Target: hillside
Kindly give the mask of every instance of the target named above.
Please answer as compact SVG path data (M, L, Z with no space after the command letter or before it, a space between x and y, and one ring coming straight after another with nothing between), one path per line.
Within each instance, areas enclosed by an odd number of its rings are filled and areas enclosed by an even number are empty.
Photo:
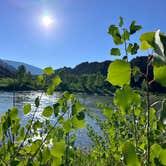
M99 73L105 76L107 75L107 70L109 65L111 61L105 61L103 62L84 62L78 65L77 65L73 68L66 67L62 68L56 70L56 73L63 73L63 72L67 74L67 73L70 74L77 75L88 74L92 74Z
M58 90L76 92L98 93L99 94L112 94L113 91L117 88L113 86L106 81L107 71L108 67L111 62L112 61L105 61L103 62L84 62L80 64L75 66L74 68L66 67L55 70L55 73L61 77L62 81L61 85L58 88ZM38 68L24 63L11 61L5 61L1 60L0 63L0 76L1 78L6 77L13 77L17 67L22 64L27 68L27 71L32 71L33 75L42 73L42 70ZM137 57L131 60L131 66L133 69L136 65L139 68L142 73L146 73L146 67L147 57ZM37 89L37 87L33 87L33 83L31 82L36 81L34 80L28 81L29 76L27 75L24 81L23 80L24 84L20 85L18 83L18 89L20 90L24 90L30 82L32 83L28 88L33 89ZM143 81L143 77L135 78L131 77L131 86L140 88L142 85ZM166 88L164 88L159 84L153 82L150 88L151 91L160 92L166 92ZM150 73L149 78L153 79L153 68L151 65L150 69Z
M0 60L0 78L9 77L13 77L16 72L16 69L3 61L4 60Z
M3 60L4 62L16 69L21 65L24 65L27 71L29 71L34 75L38 75L44 73L41 71L43 70L39 68L25 63L24 62L20 62L8 60Z
M106 79L107 71L108 67L111 62L112 61L105 61L103 62L90 62L92 63L86 62L82 63L78 65L73 68L64 67L57 70L56 69L56 74L60 75L60 76L62 80L61 89L64 90L79 91L83 92L85 91L91 93L106 93L110 91L114 91L115 89L116 88L107 83ZM146 73L147 57L143 56L140 57L136 57L130 61L132 69L133 68L137 66L140 70L141 72L145 74ZM162 92L166 92L166 88L162 87L159 83L153 82L150 87L150 90L153 91ZM143 82L143 77L140 77L136 79L132 77L131 80L131 86L134 87L141 87ZM153 68L151 65L150 70L149 78L152 80L153 78Z

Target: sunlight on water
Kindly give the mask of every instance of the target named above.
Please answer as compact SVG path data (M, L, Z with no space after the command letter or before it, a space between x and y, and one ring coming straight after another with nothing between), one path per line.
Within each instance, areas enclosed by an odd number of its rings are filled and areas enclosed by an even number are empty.
M34 102L36 97L41 96L41 92L32 91L30 92L16 92L16 106L19 110L19 116L21 119L21 124L25 124L28 119L31 119L32 116L34 111L35 111L35 107ZM76 95L82 104L86 107L88 111L85 113L85 126L87 125L86 124L90 124L95 130L99 132L101 131L98 125L97 126L95 120L88 116L88 113L92 113L98 116L102 119L104 119L103 115L98 111L95 105L97 105L95 103L100 101L105 103L109 103L112 99L109 97L96 96L81 94L76 94ZM42 115L43 108L49 105L56 103L59 98L61 95L61 93L57 92L53 94L55 95L50 96L43 94L41 99L40 106L36 114L35 119L37 120L44 121L45 119ZM13 97L13 93L11 92L0 92L0 114L4 113L9 109L12 107ZM92 143L90 139L87 135L87 131L86 127L78 130L76 131L77 139L75 145L78 147L90 148L91 144ZM32 108L31 112L25 116L24 115L22 109L23 111L23 106L28 103L31 104ZM53 115L50 119L52 123L54 123L56 119L55 119ZM39 138L37 137L38 138L33 138L35 139Z

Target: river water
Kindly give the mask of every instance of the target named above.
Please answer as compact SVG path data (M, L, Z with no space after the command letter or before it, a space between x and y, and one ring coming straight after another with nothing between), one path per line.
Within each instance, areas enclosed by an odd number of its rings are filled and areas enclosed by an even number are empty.
M95 120L89 116L89 114L93 114L104 120L104 117L101 112L97 109L96 104L97 102L101 102L107 104L111 103L111 97L105 96L92 95L82 94L75 94L82 104L84 105L87 110L85 113L85 125L86 126L86 124L90 124L97 132L100 132L100 129ZM24 124L28 118L29 119L31 117L34 109L34 102L36 97L40 96L42 92L38 91L25 91L23 92L16 92L15 97L15 104L16 106L19 110L19 116L21 119L22 124ZM42 95L41 102L40 106L36 115L36 119L43 120L42 114L43 108L49 105L54 104L59 98L63 94L59 92L55 92L52 96L47 96L46 94ZM92 143L90 139L87 135L87 131L86 127L82 128L84 129L80 129L76 131L77 141L76 139L75 146L89 149L90 146L91 148ZM4 113L10 108L13 106L13 93L11 92L0 92L0 114ZM28 115L24 116L23 111L22 112L23 106L29 102L32 106L32 110Z

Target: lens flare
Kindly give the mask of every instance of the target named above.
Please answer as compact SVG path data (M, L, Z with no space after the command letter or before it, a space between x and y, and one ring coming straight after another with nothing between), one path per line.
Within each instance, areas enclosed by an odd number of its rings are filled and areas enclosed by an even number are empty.
M50 15L46 14L45 13L42 17L42 24L46 27L51 27L53 25L54 21L54 20Z

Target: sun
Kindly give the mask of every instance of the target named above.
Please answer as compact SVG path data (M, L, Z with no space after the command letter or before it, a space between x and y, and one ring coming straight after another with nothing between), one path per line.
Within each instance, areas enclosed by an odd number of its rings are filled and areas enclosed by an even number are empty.
M49 27L53 26L54 20L50 15L46 14L45 13L42 17L42 21L41 19L43 26L48 27Z

